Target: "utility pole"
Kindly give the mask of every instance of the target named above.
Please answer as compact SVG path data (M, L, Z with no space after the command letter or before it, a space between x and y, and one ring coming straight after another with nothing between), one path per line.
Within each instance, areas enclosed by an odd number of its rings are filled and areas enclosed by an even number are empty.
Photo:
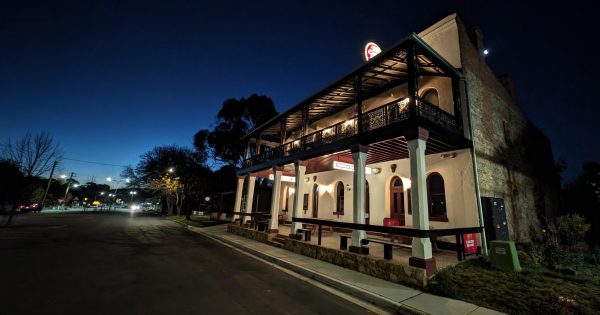
M68 193L73 177L75 173L73 172L71 172L69 179L67 181L68 185L67 186L63 200L63 205L67 206L66 205L66 200Z
M57 162L56 160L53 164L50 175L48 181L47 189L46 190L43 198L42 203L41 209L43 209L45 205L45 201L47 197L48 192L51 184L51 182L55 168L57 164Z

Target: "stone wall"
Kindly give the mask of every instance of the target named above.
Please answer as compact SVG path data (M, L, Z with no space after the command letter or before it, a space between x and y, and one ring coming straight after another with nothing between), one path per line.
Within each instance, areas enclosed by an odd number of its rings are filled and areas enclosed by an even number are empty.
M312 244L286 238L283 245L284 249L309 257L317 259L346 268L389 281L421 288L425 287L427 283L427 278L425 269L402 265L394 262L383 259L375 259L371 257L319 246ZM274 235L241 227L235 223L228 225L228 232L268 244L272 244L271 239Z
M511 93L494 74L472 42L464 25L457 19L458 24L462 70L466 80L468 101L471 111L473 138L476 151L481 197L495 197L504 199L511 240L526 241L530 238L530 231L539 229L545 217L553 217L558 206L558 195L559 183L554 171L554 162L549 141L523 114Z
M238 224L232 223L227 226L227 231L234 234L238 235L254 240L265 243L269 243L268 242L272 236L270 234L243 227Z

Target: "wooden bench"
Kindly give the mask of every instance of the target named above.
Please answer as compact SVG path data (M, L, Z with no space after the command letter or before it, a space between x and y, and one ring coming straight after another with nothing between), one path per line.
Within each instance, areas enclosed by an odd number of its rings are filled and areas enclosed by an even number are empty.
M304 241L310 241L311 239L312 229L302 228L296 230L296 233L303 233L304 235Z
M348 248L348 239L352 238L351 237L351 234L340 234L340 250L347 250Z
M393 246L399 247L401 248L412 249L411 245L399 243L381 239L373 238L366 238L362 240L362 245L366 245L370 242L382 244L384 245L384 259L391 260L392 258L392 252Z

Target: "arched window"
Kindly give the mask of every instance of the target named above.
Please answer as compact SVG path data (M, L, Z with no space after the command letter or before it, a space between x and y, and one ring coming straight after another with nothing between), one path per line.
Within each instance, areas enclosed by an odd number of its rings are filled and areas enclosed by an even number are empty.
M397 218L400 225L405 225L404 195L404 191L402 179L396 176L391 180L390 187L390 218Z
M426 102L432 105L439 107L439 98L437 90L436 90L432 88L430 89L429 89L422 95L422 99Z
M318 201L319 195L318 186L316 183L313 185L313 189L312 208L312 216L313 218L317 218L318 216Z
M342 182L341 181L337 183L336 188L336 214L343 214L344 212L344 186Z
M447 214L445 194L445 187L443 177L438 173L431 173L427 178L427 187L429 207L429 216L430 220L435 221L448 221Z

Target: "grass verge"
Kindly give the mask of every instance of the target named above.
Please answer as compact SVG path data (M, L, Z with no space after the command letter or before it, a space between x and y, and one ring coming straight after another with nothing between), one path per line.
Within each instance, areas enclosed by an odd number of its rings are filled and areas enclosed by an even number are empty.
M600 266L587 265L578 275L567 275L541 267L524 267L522 272L507 272L493 268L485 258L478 258L441 270L430 282L427 289L430 293L458 299L512 314L598 314L600 307Z

